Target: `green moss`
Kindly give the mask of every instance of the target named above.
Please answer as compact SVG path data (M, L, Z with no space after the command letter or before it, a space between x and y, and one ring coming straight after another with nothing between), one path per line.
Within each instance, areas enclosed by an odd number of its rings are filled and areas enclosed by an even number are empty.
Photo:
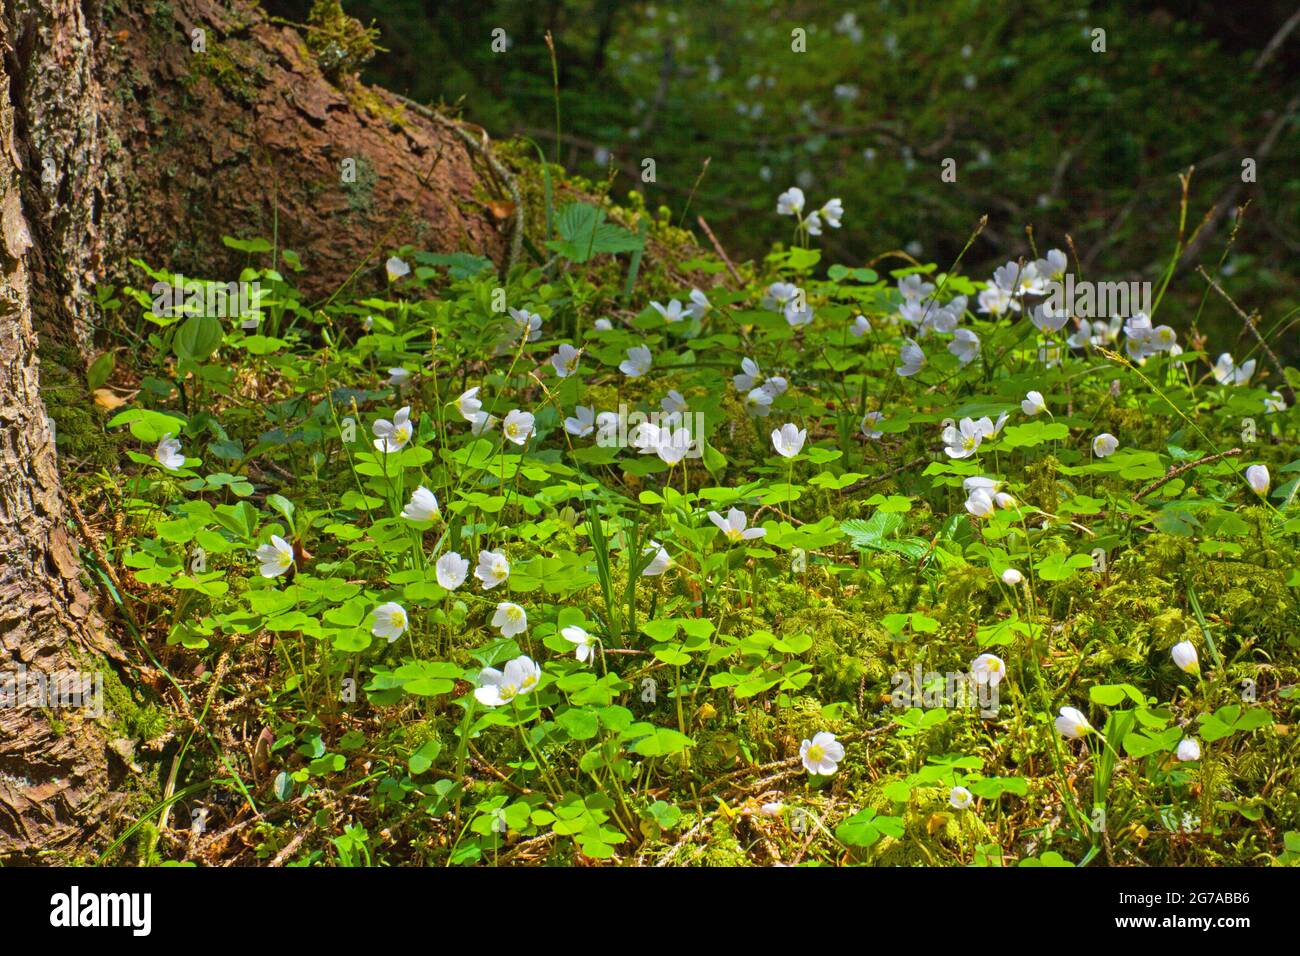
M209 37L205 52L192 54L190 58L190 68L183 78L184 87L192 91L197 83L206 79L228 94L243 106L251 106L266 78L261 66L253 56L241 56L232 44L219 44Z
M373 26L367 27L356 19L345 14L340 0L314 0L304 30L308 48L316 58L323 73L330 78L353 75L381 49L375 44L380 32Z

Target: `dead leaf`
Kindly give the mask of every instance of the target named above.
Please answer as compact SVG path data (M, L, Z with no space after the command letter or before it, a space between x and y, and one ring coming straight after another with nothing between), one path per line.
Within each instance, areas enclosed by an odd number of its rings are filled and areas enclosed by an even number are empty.
M106 411L112 411L126 404L126 400L120 397L109 388L99 388L93 392L95 404Z

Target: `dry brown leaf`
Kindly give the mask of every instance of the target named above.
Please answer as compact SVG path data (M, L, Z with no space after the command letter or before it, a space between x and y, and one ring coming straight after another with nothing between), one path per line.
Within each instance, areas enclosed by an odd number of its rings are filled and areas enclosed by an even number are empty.
M95 404L105 411L112 411L126 404L126 400L120 397L109 388L99 388L93 392Z

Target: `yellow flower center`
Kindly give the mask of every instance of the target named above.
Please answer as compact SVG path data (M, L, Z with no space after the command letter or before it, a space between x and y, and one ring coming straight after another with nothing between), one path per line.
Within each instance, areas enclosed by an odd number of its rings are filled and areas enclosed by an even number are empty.
M742 540L743 536L742 531L733 527L727 529L725 533L727 538L733 542Z
M286 569L292 564L293 556L291 552L287 551L280 551L278 554L277 561L280 567Z
M814 763L820 763L825 757L825 753L824 748L820 745L812 745L808 750L806 756L808 760Z

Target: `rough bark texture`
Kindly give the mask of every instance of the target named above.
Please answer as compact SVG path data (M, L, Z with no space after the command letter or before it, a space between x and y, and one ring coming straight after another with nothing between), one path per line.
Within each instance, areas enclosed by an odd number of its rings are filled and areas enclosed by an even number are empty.
M128 255L196 277L235 279L247 258L223 246L221 237L261 235L299 253L306 268L301 285L309 296L333 290L380 244L394 247L408 242L433 251L476 250L500 261L508 241L485 206L487 197L466 144L448 129L414 112L386 91L366 88L345 74L327 79L299 32L270 23L258 7L243 0L225 4L204 0L112 4L93 10L87 0L21 0L17 5L18 44L30 51L26 97L33 159L51 174L41 189L42 219L65 257L58 282L65 307L76 317L78 338L84 346L91 328L86 292L94 282L123 277ZM344 161L353 160L355 182L344 179ZM368 264L382 272L383 255Z
M486 208L473 157L452 127L412 113L388 93L368 90L346 76L327 78L297 32L271 23L249 0L131 0L0 0L0 211L4 223L0 255L0 677L15 670L92 672L122 658L87 590L63 509L54 439L40 392L38 346L85 358L92 346L95 285L127 278L129 256L203 279L235 280L245 258L222 245L222 235L261 235L298 252L307 270L306 293L332 291L369 257L369 268L382 271L383 248L409 243L438 252L470 249L502 260L508 240ZM83 711L0 707L0 862L28 861L94 847L119 797L121 763L113 760L104 723ZM356 160L356 182L343 181L345 159Z
M53 436L40 394L28 261L37 256L22 199L24 181L10 96L4 96L0 108L0 202L4 245L0 252L0 675L12 682L21 668L32 676L49 675L65 684L90 663L117 654L106 640L91 597L82 584L76 550L64 523ZM10 683L4 707L0 705L0 860L33 859L87 837L114 803L104 731L84 709L53 709L14 699L15 687ZM11 91L9 71L0 67L0 90Z

